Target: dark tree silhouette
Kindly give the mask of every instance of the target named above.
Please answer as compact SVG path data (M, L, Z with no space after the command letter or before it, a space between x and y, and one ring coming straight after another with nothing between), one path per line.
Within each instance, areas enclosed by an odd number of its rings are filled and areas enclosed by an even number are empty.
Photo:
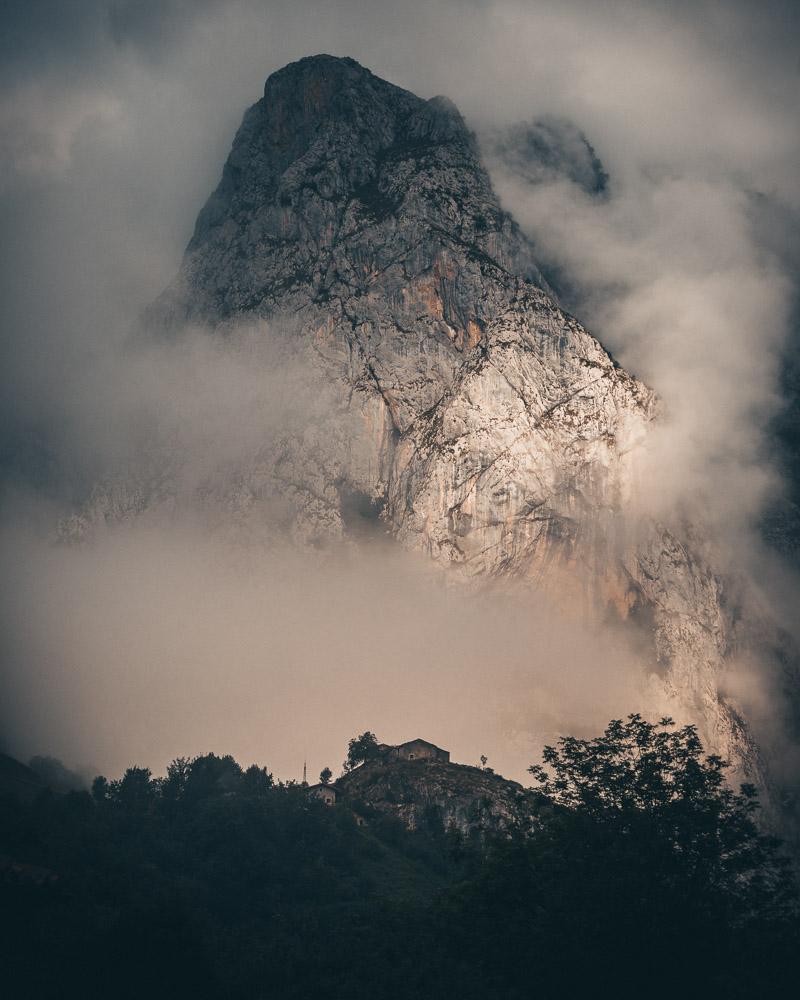
M755 787L743 783L737 793L724 782L728 763L716 755L705 755L694 725L677 728L669 717L654 725L635 713L623 721L614 719L601 736L587 741L564 736L555 747L544 747L543 764L528 768L548 804L573 814L582 823L588 819L614 839L617 849L627 843L632 854L639 852L649 871L650 879L661 877L662 887L687 891L698 886L725 896L727 904L743 914L765 908L778 909L790 904L786 861L777 849L778 841L761 833L755 818L759 806Z
M244 771L242 779L242 787L244 791L254 795L263 794L274 786L274 780L272 775L266 767L259 767L253 764Z
M343 765L345 771L349 771L361 764L375 759L378 754L378 741L374 733L367 731L359 736L353 738L349 741L347 757Z
M134 766L128 769L120 781L111 783L111 795L127 809L133 812L145 810L152 804L156 790L151 781L152 774L149 769Z

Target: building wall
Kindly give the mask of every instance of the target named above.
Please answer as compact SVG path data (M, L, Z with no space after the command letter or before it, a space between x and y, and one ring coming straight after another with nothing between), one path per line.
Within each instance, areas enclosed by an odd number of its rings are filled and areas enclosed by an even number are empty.
M317 788L311 790L309 794L322 800L327 805L334 805L336 800L336 792L332 789Z
M427 760L435 760L443 762L449 762L450 756L449 752L432 746L420 741L421 742L411 742L394 748L394 754L401 759L408 760L418 759Z

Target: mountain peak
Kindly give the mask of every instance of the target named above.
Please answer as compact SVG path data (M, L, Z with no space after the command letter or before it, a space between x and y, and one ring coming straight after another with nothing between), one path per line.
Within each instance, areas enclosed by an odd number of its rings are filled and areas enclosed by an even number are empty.
M271 79L285 75L295 75L299 73L314 72L322 73L328 70L335 70L343 68L348 68L366 74L372 75L368 69L351 57L345 56L338 56L325 52L312 55L304 56L299 59L288 63L268 76L267 85Z
M271 75L266 81L261 109L267 134L277 147L286 146L294 152L299 148L287 141L289 131L295 131L301 142L314 140L324 125L350 129L353 142L364 147L365 155L394 144L401 137L411 141L450 142L471 140L469 130L454 103L448 97L438 96L427 101L377 76L351 58L320 54L289 64Z
M595 338L554 302L537 267L533 245L500 204L472 137L454 105L443 96L426 100L381 79L351 59L320 55L291 64L268 78L264 97L246 112L218 186L201 212L178 278L152 313L169 330L194 321L219 329L264 320L298 356L319 397L334 399L322 423L284 442L268 441L232 484L222 475L216 493L245 518L269 517L279 500L291 537L312 548L355 537L367 519L407 548L424 552L467 582L514 581L604 621L611 612L635 622L652 622L650 663L665 679L665 697L685 691L686 713L721 735L713 749L754 761L748 733L717 691L717 677L741 627L719 596L725 591L684 525L638 524L635 501L641 473L638 462L659 405L651 391L614 363ZM520 134L512 148L525 166L533 155L554 171L577 158L599 177L590 146L576 130L550 124ZM700 709L694 703L697 689L707 693Z
M268 316L294 308L292 302L340 302L350 298L372 272L385 275L390 261L401 264L407 285L435 268L463 276L455 295L447 293L441 305L449 339L458 346L474 345L485 322L482 278L485 267L543 284L531 247L501 207L481 162L475 141L456 106L443 95L425 100L376 76L353 59L319 55L297 61L269 76L262 99L246 112L218 186L199 215L185 260L180 284L158 304L169 327L189 318L217 322L246 311ZM236 261L235 280L219 279L220 260ZM419 306L430 308L428 291ZM464 261L443 262L445 255Z
M335 56L327 54L320 54L302 58L285 66L271 74L266 80L264 90L264 99L268 101L283 93L287 87L303 89L312 87L325 88L330 94L355 85L360 81L377 80L371 72L352 58Z
M354 118L360 107L362 115L368 109L384 108L397 104L401 109L425 103L414 95L376 76L353 59L322 54L304 58L289 64L270 75L266 81L261 107L267 118L296 126L320 121L328 117Z

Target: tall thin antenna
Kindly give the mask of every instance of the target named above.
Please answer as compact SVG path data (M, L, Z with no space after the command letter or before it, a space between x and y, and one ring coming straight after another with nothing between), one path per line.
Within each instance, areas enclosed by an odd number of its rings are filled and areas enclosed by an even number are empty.
M303 777L303 785L307 785L307 764L305 759L304 758Z

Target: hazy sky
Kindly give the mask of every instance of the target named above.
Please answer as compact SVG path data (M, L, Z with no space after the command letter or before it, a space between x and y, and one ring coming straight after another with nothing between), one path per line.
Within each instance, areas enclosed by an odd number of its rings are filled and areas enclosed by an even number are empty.
M470 632L442 606L437 644L410 586L396 598L400 621L420 621L419 637L429 635L427 666L406 630L371 637L371 645L393 649L372 700L365 698L377 675L358 630L375 628L360 581L380 574L373 561L346 575L352 624L327 645L332 670L310 669L321 657L303 639L288 648L276 625L309 601L328 614L324 573L312 583L294 560L280 567L296 584L276 595L274 574L235 572L213 548L201 553L178 532L168 547L119 537L91 556L66 555L34 541L119 451L129 411L119 398L122 344L137 313L173 276L199 209L216 182L242 112L261 95L266 76L293 59L322 51L354 57L380 75L425 97L446 93L477 129L548 114L567 116L587 134L610 176L609 197L594 201L566 181L529 189L497 172L500 195L538 242L543 256L562 267L581 289L581 317L621 361L661 392L668 413L654 473L664 505L697 495L728 537L747 548L746 526L779 483L762 430L776 407L780 358L796 302L797 237L800 214L800 8L793 2L554 2L346 2L31 0L4 4L0 34L0 448L4 561L3 670L10 686L0 724L13 751L58 753L71 762L114 769L133 759L162 768L169 756L212 749L249 755L286 772L297 765L297 743L307 741L322 763L337 764L342 742L358 728L389 726L398 713L389 701L411 697L419 678L406 682L400 664L440 670L426 705L401 709L427 732L378 732L383 738L428 735L450 700L445 677L485 694L488 646L465 666ZM518 771L530 746L516 746L502 703L483 728L471 709L464 703L460 727L449 717L440 736L455 750L494 753ZM189 635L193 610L216 602L230 608L228 638ZM519 656L530 640L533 617L506 623L514 641L496 690L515 691ZM173 387L160 376L126 381L124 396L138 387L160 417ZM613 643L597 659L615 679L609 691L627 690L631 674L615 670ZM556 626L534 671L563 658ZM214 389L238 375L216 359L204 384ZM540 694L540 729L559 715L553 691ZM260 616L253 602L265 593L274 611ZM297 736L287 717L316 734ZM259 650L270 647L272 659L262 670Z

